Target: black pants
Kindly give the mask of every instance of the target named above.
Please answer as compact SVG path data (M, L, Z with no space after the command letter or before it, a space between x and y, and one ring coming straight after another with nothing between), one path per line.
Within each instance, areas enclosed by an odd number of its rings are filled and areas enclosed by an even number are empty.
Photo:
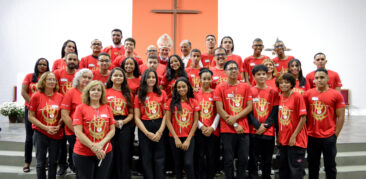
M194 168L194 149L195 141L193 136L191 140L189 147L187 151L183 151L183 150L176 147L174 138L170 136L170 143L173 159L176 176L177 179L183 179L183 173L182 175L183 166L184 164L184 168L187 175L187 178L191 179L195 179ZM186 139L184 136L184 138L180 138L181 141L183 144Z
M130 147L132 131L131 128L132 128L130 124L127 124L122 127L122 129L116 128L114 137L111 140L111 141L113 148L113 160L112 165L111 178L120 179L130 179L131 177L130 165L131 153Z
M162 136L158 143L150 140L144 133L139 130L138 133L140 147L141 153L143 172L144 170L144 178L147 179L164 179L165 177L164 169L165 159L165 154L164 137ZM161 125L162 121L162 119L158 119L154 120L142 120L143 123L145 127L149 132L156 133L159 129Z
M305 174L304 165L305 149L303 148L292 146L294 147L286 146L281 146L279 147L280 151L280 162L279 175L281 179L302 179Z
M68 152L69 156L69 161L68 159L69 165L70 168L75 168L75 166L72 159L74 145L76 141L76 136L74 135L67 135L66 137L67 141L69 144Z
M163 131L162 138L164 138L165 157L165 163L164 170L167 171L174 171L174 164L173 160L172 151L170 145L170 141L169 130L167 129Z
M73 160L75 164L75 166L78 172L79 176L80 179L109 179L110 177L110 172L113 156L113 152L108 152L110 153L107 153L100 166L101 167L98 167L99 161L97 157L95 156L84 156L73 153Z
M66 135L64 135L61 141L57 159L59 167L66 168L68 167L67 158L67 142ZM69 156L68 163L72 162L72 156ZM60 130L64 130L64 126L63 124L61 128L60 126ZM64 132L65 134L65 131Z
M319 173L320 161L321 153L323 153L324 163L325 170L327 179L335 179L337 174L336 164L335 160L337 152L336 143L337 139L335 133L334 135L328 138L316 138L309 136L308 139L308 149L307 147L308 156L307 160L308 160L309 175L309 179L318 179L319 177Z
M248 134L223 133L221 135L223 143L224 157L224 169L225 175L227 179L233 179L234 177L234 169L233 164L235 153L236 153L238 157L237 174L237 178L240 179L246 178L245 172L247 168L248 163L249 143L249 138Z
M38 131L34 132L33 140L35 144L36 151L37 167L36 165L37 177L39 179L46 179L46 173L45 168L47 160L46 156L48 151L48 178L51 179L56 179L56 175L57 165L56 161L59 148L60 144L60 140L58 140L52 139Z
M250 155L248 170L249 168L249 178L252 179L257 179L258 177L258 162L260 163L262 170L262 179L271 179L271 173L272 157L274 149L274 138L272 139L265 139L259 138L255 135L251 135L250 138L250 144L249 157Z
M25 163L31 164L30 163L32 162L32 158L33 142L33 134L34 132L32 128L32 124L28 119L28 110L26 106L25 108L25 113L24 117L25 121L25 126L26 134L25 147L24 151L25 151L24 155L25 159Z
M207 179L213 179L215 175L216 170L216 166L215 165L219 156L219 137L212 134L208 137L204 136L200 130L197 130L195 137L196 141L196 145L195 146L197 154L197 158L195 158L196 163L196 170L195 172L198 179L204 178L205 175Z

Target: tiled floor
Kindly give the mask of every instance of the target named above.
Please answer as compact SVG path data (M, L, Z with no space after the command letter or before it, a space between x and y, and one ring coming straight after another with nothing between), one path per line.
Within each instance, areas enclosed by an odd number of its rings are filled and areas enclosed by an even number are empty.
M343 129L338 139L338 143L366 143L366 116L350 116L348 120L347 115L346 117ZM25 130L24 125L23 123L9 124L8 122L8 118L4 117L5 116L0 116L0 128L2 128L1 132L0 133L0 141L10 141L21 142L25 141Z

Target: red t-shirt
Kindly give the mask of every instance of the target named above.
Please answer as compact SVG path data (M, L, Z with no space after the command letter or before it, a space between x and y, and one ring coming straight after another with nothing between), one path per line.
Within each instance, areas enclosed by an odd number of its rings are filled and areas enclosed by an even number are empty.
M136 95L140 86L140 83L141 77L138 78L134 77L132 78L127 78L127 82L128 86L134 95Z
M121 67L122 62L125 60L126 56L124 55L120 55L116 57L112 64L113 68L117 67ZM143 62L141 58L140 58L135 55L133 55L133 57L136 61L139 66L143 64Z
M60 110L60 106L63 98L62 94L56 92L51 96L47 96L43 93L41 93L37 91L32 96L29 103L28 108L29 110L34 112L34 117L38 120L43 124L47 126L57 126L61 118ZM56 140L62 139L63 134L63 130L59 129L58 133L57 133L53 135L48 134L47 132L33 124L32 125L32 129L34 129L53 139L58 139Z
M171 119L167 119L167 120L171 120L173 128L175 132L178 137L188 137L189 134L191 130L192 126L194 122L194 112L198 112L200 109L199 103L194 98L190 98L188 103L187 101L181 102L182 112L179 112L177 107L175 107L174 113L171 114ZM171 111L170 106L172 99L169 99L165 106L165 110L170 111ZM172 137L171 133L168 134Z
M252 73L252 69L257 65L262 64L263 60L265 59L269 59L269 57L267 56L262 56L262 58L257 58L253 56L250 56L244 59L243 67L245 73L246 72L247 72L249 76L249 81L251 84L254 80Z
M274 61L275 65L276 68L278 73L284 73L288 72L288 63L293 59L295 58L292 56L287 56L287 59L285 60L280 60L278 59L280 58L276 57L272 59Z
M106 98L110 107L112 110L114 116L126 116L129 114L127 105L127 101L121 91L118 91L112 88L108 88L110 89L106 89ZM131 99L131 101L133 97L132 93L130 93ZM132 105L132 100L131 103Z
M211 88L215 89L216 87L217 86L222 83L227 81L227 77L225 73L225 70L224 69L220 70L222 69L217 69L216 67L212 67L209 69L213 72ZM241 76L242 75L238 74L238 80L242 80Z
M335 72L331 70L327 70L328 72L328 78L329 76L328 84L330 88L335 89L337 87L342 87L342 83L340 78L337 72ZM306 76L307 83L309 83L310 87L311 88L315 88L315 81L314 83L315 77L315 71L314 71L310 73Z
M336 109L343 108L345 107L343 96L339 92L335 90L330 88L324 92L318 92L315 88L309 90L305 92L304 98L307 105L309 112L307 115L307 123L308 135L313 137L320 138L326 138L331 136L335 134L337 118L336 113Z
M189 67L185 69L189 78L189 81L193 89L197 91L199 90L201 86L200 82L200 78L199 73L201 68L197 69L193 69L192 67Z
M93 75L93 80L96 80L101 81L105 86L107 82L109 77L110 71L107 72L109 73L105 76L101 74L99 70L94 70L92 71Z
M159 78L160 77L165 77L166 70L166 66L167 65L159 64L156 71ZM145 64L141 65L140 66L140 71L142 75L144 71L148 69L147 65Z
M297 93L292 93L289 98L287 98L283 97L283 94L280 94L279 109L278 117L279 129L279 143L284 146L288 145L290 137L291 137L297 127L298 124L300 120L300 117L305 115L307 114L306 107L303 96L301 94ZM307 148L307 144L308 140L306 126L305 124L302 129L297 136L295 144L295 146L303 148Z
M99 70L98 59L91 55L81 58L79 65L79 69L86 68L90 69L91 70Z
M277 92L279 91L279 90L275 83L276 79L277 78L271 78L273 79L266 80L265 84L273 89ZM252 86L256 86L256 81L254 80L253 79Z
M168 97L169 98L173 97L172 96L173 91L175 82L177 78L173 79L170 81L169 82L165 76L164 79L163 77L160 84L163 86L164 86L164 90L165 90Z
M75 75L75 73L71 74L67 73L66 69L59 69L54 72L58 82L60 88L59 91L61 94L65 95L67 91L73 88L73 79Z
M252 96L250 87L247 83L240 82L236 85L230 85L226 82L224 82L215 88L214 99L216 101L220 101L223 103L223 107L226 112L231 116L237 115L238 114L245 109L247 105L247 101L252 101ZM236 133L236 132L233 126L227 124L223 118L220 118L220 132L223 133ZM244 129L244 133L249 133L249 128L248 119L246 115L245 117L238 119L237 122Z
M113 63L116 57L120 55L124 55L125 53L124 45L123 44L120 48L116 47L113 47L112 45L110 46L109 46L105 48L104 48L102 52L108 53L110 55L112 63Z
M237 63L239 70L240 74L242 72L244 72L243 63L243 62L242 58L238 55L233 54L229 56L227 56L226 61L235 61ZM216 62L214 59L211 63L211 67L215 67L216 66Z
M26 75L22 83L24 85L28 85L28 92L27 92L30 98L31 98L33 94L37 91L36 84L37 86L37 82L34 83L33 81L32 83L33 73L30 73ZM25 100L25 106L29 105L28 104L27 100L26 102ZM38 80L36 81L38 81L40 77L38 77Z
M64 109L69 111L70 112L70 116L73 120L74 117L73 116L75 112L77 106L82 103L82 99L81 98L82 92L80 92L77 88L73 88L68 91L65 94L61 104L61 109ZM71 130L65 125L65 135L75 135L73 131Z
M253 101L253 114L256 119L261 123L264 123L268 118L272 111L273 107L278 105L278 100L279 100L277 91L270 87L263 89L258 88L254 85L251 89ZM272 136L275 134L274 125L273 125L267 129L263 134L263 135ZM256 134L256 130L254 126L250 124L250 133L252 134Z
M214 61L213 58L214 60L214 55L211 55L207 53L203 53L201 56L201 60L203 67L209 68L213 62Z
M138 97L138 95L135 96L134 103L134 108L140 109L140 119L143 120L153 120L163 118L164 114L164 108L168 99L168 98L164 90L161 90L161 94L160 96L156 93L152 92L148 92L145 99L145 106L144 104L143 106Z
M300 84L299 80L296 80L296 84L294 88L291 90L294 92L296 92L302 95L304 95L305 91L306 91L311 88L310 87L310 86L308 82L306 82L305 86L300 86Z
M99 108L95 109L89 105L83 104L77 105L76 111L74 115L73 126L82 125L83 129L82 131L91 142L96 143L100 142L108 133L111 125L115 124L115 122L111 108L106 104L101 104ZM95 156L95 154L86 146L80 142L79 138L76 138L76 143L75 143L73 152L79 155L88 156ZM112 149L112 145L109 140L109 144L106 153L110 152ZM106 146L103 146L103 150L104 150Z
M55 60L53 64L52 69L53 72L59 69L66 69L66 65L67 67L65 60L63 58Z
M213 90L210 92L203 92L201 89L199 92L195 93L195 97L198 102L199 102L200 108L201 109L199 117L199 121L201 121L204 126L209 127L212 125L215 119L217 113L215 103L213 99L214 97L214 90ZM217 127L216 129L213 133L214 135L219 136L219 130Z

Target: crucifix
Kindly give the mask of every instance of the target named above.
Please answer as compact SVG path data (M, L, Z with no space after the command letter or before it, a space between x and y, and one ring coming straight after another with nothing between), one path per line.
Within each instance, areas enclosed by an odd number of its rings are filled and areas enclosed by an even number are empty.
M197 14L201 12L197 10L181 10L177 9L177 0L174 0L174 7L175 8L166 10L162 9L154 9L150 12L162 14L173 14L174 19L173 22L173 42L174 54L176 54L176 45L177 21L177 14Z
M277 54L275 52L275 48L266 48L263 50L268 51L272 51L272 55L273 55ZM292 49L286 47L286 50L284 51L291 51ZM275 43L279 41L279 40L278 36Z

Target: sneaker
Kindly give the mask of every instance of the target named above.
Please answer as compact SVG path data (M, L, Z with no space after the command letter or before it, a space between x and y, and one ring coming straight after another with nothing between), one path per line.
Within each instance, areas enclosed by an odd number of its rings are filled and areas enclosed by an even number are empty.
M67 167L60 167L56 174L58 176L64 175L66 173Z

